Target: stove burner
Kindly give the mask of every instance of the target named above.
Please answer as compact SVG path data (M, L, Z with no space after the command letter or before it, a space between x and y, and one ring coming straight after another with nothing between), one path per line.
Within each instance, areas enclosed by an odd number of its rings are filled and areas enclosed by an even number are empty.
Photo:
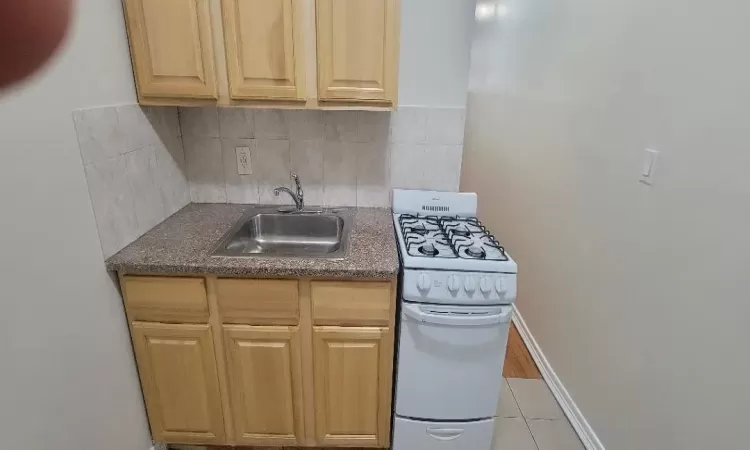
M475 258L483 258L487 255L486 254L485 250L480 247L473 246L466 248L465 253L469 256Z
M419 247L418 251L424 255L429 256L434 256L438 255L439 251L435 248L433 244L426 244Z

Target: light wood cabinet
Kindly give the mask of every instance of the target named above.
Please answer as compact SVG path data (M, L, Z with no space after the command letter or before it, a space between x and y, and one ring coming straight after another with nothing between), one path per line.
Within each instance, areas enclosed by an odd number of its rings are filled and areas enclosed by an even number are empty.
M135 322L131 326L133 342L153 437L157 441L196 444L216 444L224 442L225 434L214 348L209 325L170 324Z
M240 279L222 279L217 281L218 306L221 311L221 318L223 323L286 325L296 325L299 320L298 282L294 280L262 280Z
M142 320L168 322L206 323L209 315L205 284L202 278L139 277L138 277L123 276L122 288L124 292L131 320L137 321Z
M133 65L139 96L149 98L174 98L217 99L214 59L214 47L210 22L209 5L206 0L124 0L124 4Z
M231 99L287 99L304 100L304 61L301 56L303 45L302 39L300 2L292 0L222 0L223 18L229 86L229 95Z
M215 277L169 277L122 275L120 279L153 439L170 444L202 444L268 447L389 447L390 432L395 313L395 281L223 279Z
M397 105L400 14L400 0L123 0L134 71L140 103L145 105L278 107L291 108L309 108L392 109Z
M318 72L318 98L325 100L343 100L354 99L368 101L389 101L395 104L397 93L397 76L399 23L397 0L316 0Z
M294 327L281 327L226 325L224 331L232 407L236 443L247 445L299 445L304 435L303 420L302 375L298 329Z
M388 326L392 317L391 287L390 283L362 282L312 281L311 286L312 310L313 324L318 325L377 326Z
M318 444L326 446L387 446L390 418L391 376L392 348L388 349L387 330L380 328L356 327L314 327L314 340L316 423L316 435Z

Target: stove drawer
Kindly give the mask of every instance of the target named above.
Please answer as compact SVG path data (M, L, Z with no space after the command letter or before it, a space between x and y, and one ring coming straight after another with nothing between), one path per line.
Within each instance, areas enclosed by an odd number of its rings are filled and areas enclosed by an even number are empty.
M394 421L393 450L419 450L423 449L436 450L472 450L491 449L494 427L493 419L470 422L426 422L397 417Z

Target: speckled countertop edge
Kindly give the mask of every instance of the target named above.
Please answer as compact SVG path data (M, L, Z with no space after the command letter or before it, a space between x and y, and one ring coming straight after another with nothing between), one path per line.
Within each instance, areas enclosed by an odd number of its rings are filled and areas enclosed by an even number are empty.
M392 279L399 271L399 261L391 211L385 208L338 208L352 213L353 222L350 237L349 253L344 259L306 258L218 257L210 255L221 238L244 214L258 205L210 204L190 204L185 207L106 260L106 268L111 271L160 275L200 275L204 274L234 277L282 278L293 277Z

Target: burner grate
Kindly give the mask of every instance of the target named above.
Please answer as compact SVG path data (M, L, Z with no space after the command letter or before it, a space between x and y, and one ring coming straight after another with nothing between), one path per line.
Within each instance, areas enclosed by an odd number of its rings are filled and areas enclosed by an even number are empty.
M471 217L401 214L399 218L399 223L406 247L407 253L412 256L438 258L481 259L504 261L508 260L505 250L494 237L478 219Z

